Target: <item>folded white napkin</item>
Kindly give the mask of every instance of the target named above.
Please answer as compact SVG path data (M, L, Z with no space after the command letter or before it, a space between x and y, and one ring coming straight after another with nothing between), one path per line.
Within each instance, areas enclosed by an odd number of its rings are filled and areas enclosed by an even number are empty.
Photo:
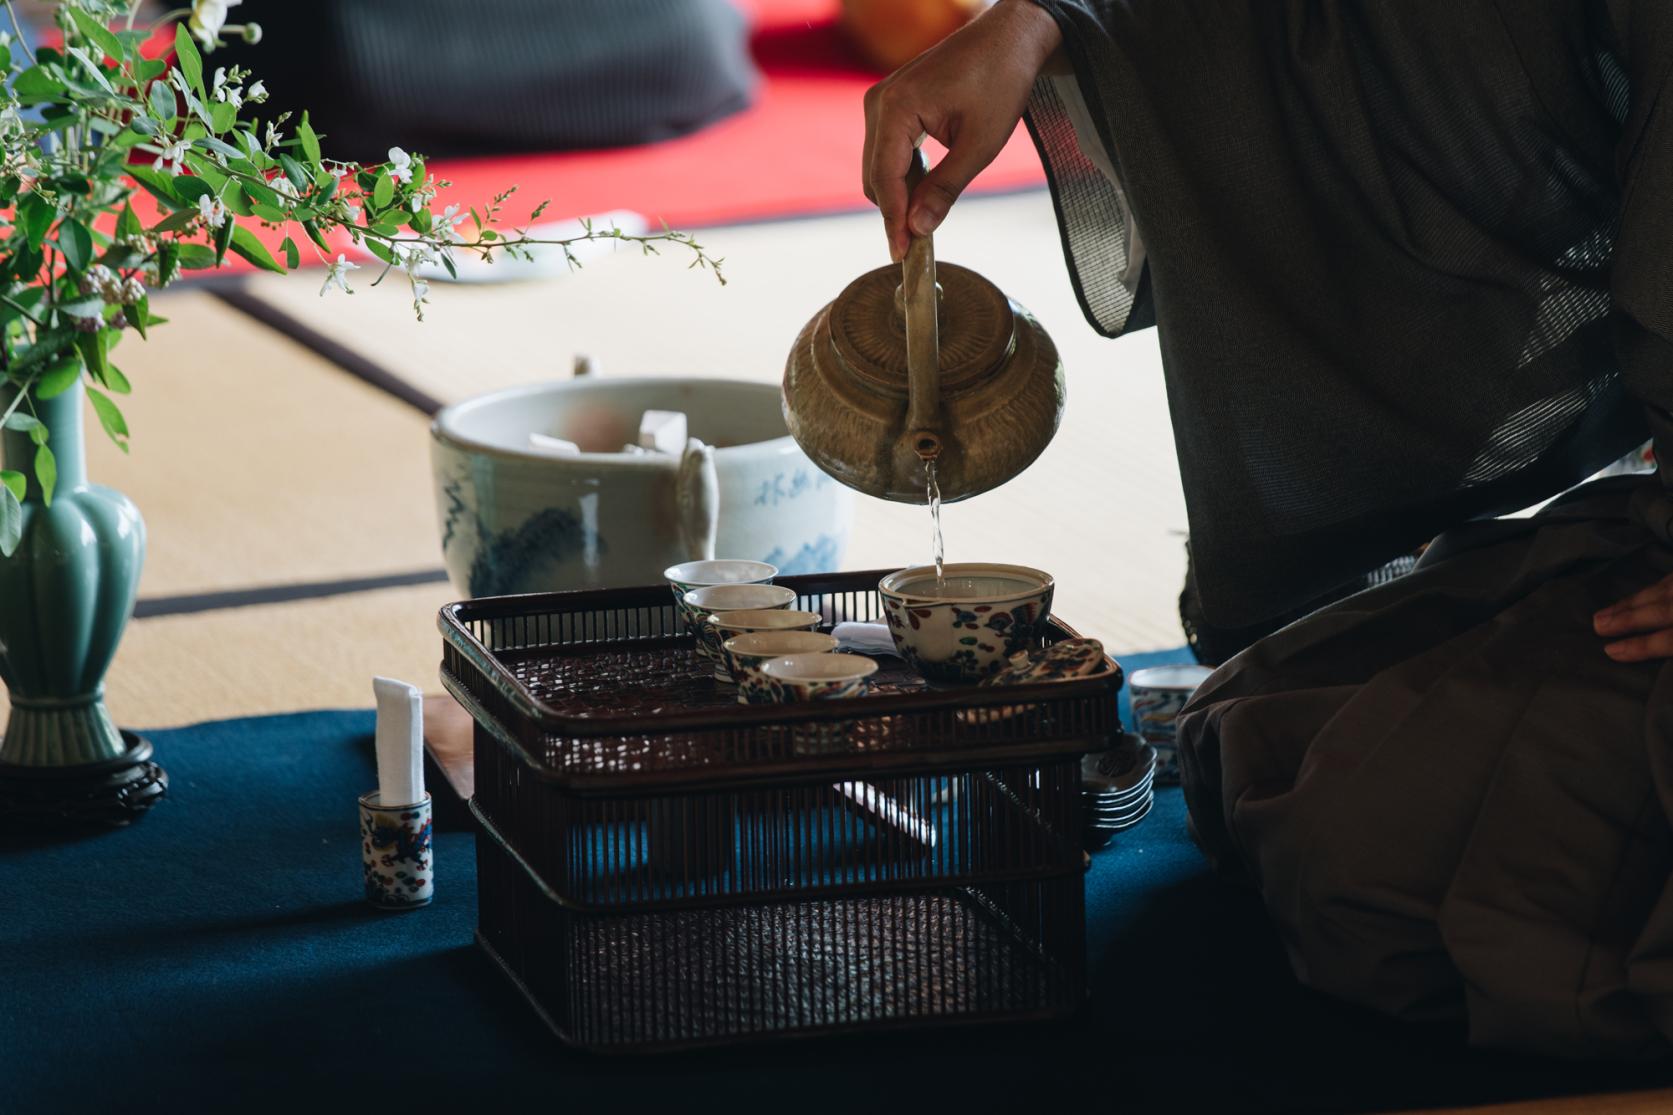
M373 683L377 706L375 744L380 800L383 805L407 805L421 801L424 793L422 731L422 696L418 688L402 681L376 676Z
M838 642L840 650L857 652L869 655L881 654L894 655L898 654L892 636L886 623L878 621L838 623L831 632Z

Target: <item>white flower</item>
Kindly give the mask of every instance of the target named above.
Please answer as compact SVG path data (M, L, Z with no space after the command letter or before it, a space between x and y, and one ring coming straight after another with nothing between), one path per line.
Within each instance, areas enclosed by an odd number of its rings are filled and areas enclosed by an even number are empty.
M410 155L399 147L391 147L388 152L388 160L391 177L396 181L404 183L412 182L413 172Z
M181 139L170 143L165 143L153 164L153 170L166 170L173 175L181 172L182 161L189 145L185 140Z
M243 102L243 91L241 86L228 85L226 77L226 71L224 67L218 67L213 75L212 88L213 99L230 104L235 109L241 107Z
M283 197L293 201L299 199L299 192L287 175L280 173L270 180L269 184L274 191Z
M282 140L283 134L276 126L274 122L270 121L266 124L264 147L269 149L276 145Z
M329 168L329 173L334 177L340 180L348 173L348 167L343 165L337 165Z
M335 261L329 264L325 281L321 288L322 297L334 286L349 294L353 293L346 282L346 276L349 271L359 269L358 265L347 261L345 255L340 253Z
M219 229L225 223L227 216L226 208L219 198L206 194L198 198L198 209L201 217L211 229Z
M349 223L357 223L361 220L363 212L362 207L358 205L350 204L346 207Z
M257 104L264 102L267 98L267 92L263 81L259 80L247 89L246 98L250 103Z
M432 261L427 245L420 243L411 243L403 253L401 245L396 245L394 249L399 265L410 275L414 275L418 268Z
M460 206L456 204L449 204L444 210L436 222L433 235L438 239L447 242L458 241L460 237L456 230L458 225L466 219L464 214L460 212Z
M243 0L193 0L191 14L187 23L190 33L206 47L214 47L227 20L229 9L240 4Z

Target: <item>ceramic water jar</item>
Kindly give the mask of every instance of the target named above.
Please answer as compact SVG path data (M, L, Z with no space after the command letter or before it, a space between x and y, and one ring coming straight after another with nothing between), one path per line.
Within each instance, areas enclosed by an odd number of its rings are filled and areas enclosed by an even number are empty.
M852 493L812 465L787 432L776 384L681 378L606 379L590 373L567 380L507 389L444 408L432 425L432 466L445 565L459 592L475 596L654 584L670 564L715 556L766 561L786 575L839 569L852 519ZM626 453L645 410L684 411L691 435L707 448L682 455ZM536 444L530 434L575 442L580 454Z

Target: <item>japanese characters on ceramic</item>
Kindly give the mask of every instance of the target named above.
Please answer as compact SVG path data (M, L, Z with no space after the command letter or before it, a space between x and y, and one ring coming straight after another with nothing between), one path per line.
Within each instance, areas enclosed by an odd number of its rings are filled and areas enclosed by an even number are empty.
M394 805L382 805L379 791L374 790L359 797L360 830L362 845L364 894L367 900L377 907L402 910L430 903L434 892L432 845L432 799L428 792L420 802Z
M1137 670L1127 682L1135 728L1157 751L1156 783L1164 785L1177 784L1180 776L1177 757L1176 722L1178 715L1198 687L1212 672L1212 668L1196 665L1173 665Z
M940 583L932 566L908 568L884 577L879 586L886 620L900 656L925 679L945 684L974 684L1004 669L1011 657L1036 647L1049 617L1055 585L1049 574L1028 567L982 563L946 564Z
M722 643L724 659L734 681L739 687L739 703L772 703L765 681L760 672L762 666L772 659L801 653L830 653L837 648L837 640L831 635L805 630L772 631L768 630L733 635Z
M725 644L735 636L759 632L809 633L816 632L822 617L816 612L788 609L751 609L716 613L708 619L715 648L714 663L716 680L728 683L736 683L736 673ZM829 649L821 646L807 648L811 650ZM787 649L780 654L793 653Z
M714 613L745 610L788 609L797 597L794 591L780 586L759 584L723 584L693 588L685 593L680 605L689 628L696 640L697 655L712 661L718 659L720 654L717 632L707 621Z

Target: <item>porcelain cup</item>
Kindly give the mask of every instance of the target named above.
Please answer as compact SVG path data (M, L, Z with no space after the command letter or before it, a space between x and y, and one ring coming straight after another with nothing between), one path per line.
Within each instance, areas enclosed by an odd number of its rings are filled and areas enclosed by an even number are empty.
M685 562L670 566L663 571L663 577L669 585L677 605L682 602L686 593L697 588L725 584L772 584L778 573L777 567L764 562L736 559L712 559Z
M898 652L917 673L931 681L946 684L975 684L1003 669L1012 656L1037 646L1051 609L1055 583L1049 574L1029 567L988 563L957 563L945 565L940 583L933 565L908 568L884 577L878 585L887 621Z
M1176 724L1178 715L1199 686L1214 671L1208 666L1186 664L1137 669L1127 683L1136 730L1157 752L1155 782L1164 785L1178 784L1180 777L1177 755Z
M793 654L769 660L760 669L769 702L790 704L839 700L864 696L869 690L871 677L878 669L877 662L865 656L832 652L820 654ZM842 746L847 739L852 721L838 720L795 725L792 733L797 751L810 753L831 751Z
M689 629L695 637L698 656L712 660L718 659L720 652L716 633L707 620L716 612L771 609L778 610L788 609L797 597L795 591L781 586L752 584L721 584L695 588L685 593L680 605Z
M755 632L815 632L823 619L818 612L786 609L752 609L716 612L709 617L708 624L713 629L708 636L714 652L715 676L717 680L730 683L736 681L725 650L725 643L734 636Z
M738 699L740 703L772 703L760 668L769 661L790 655L810 653L823 654L835 651L838 644L834 636L806 630L762 630L733 635L722 644L723 654L733 679L739 687Z

